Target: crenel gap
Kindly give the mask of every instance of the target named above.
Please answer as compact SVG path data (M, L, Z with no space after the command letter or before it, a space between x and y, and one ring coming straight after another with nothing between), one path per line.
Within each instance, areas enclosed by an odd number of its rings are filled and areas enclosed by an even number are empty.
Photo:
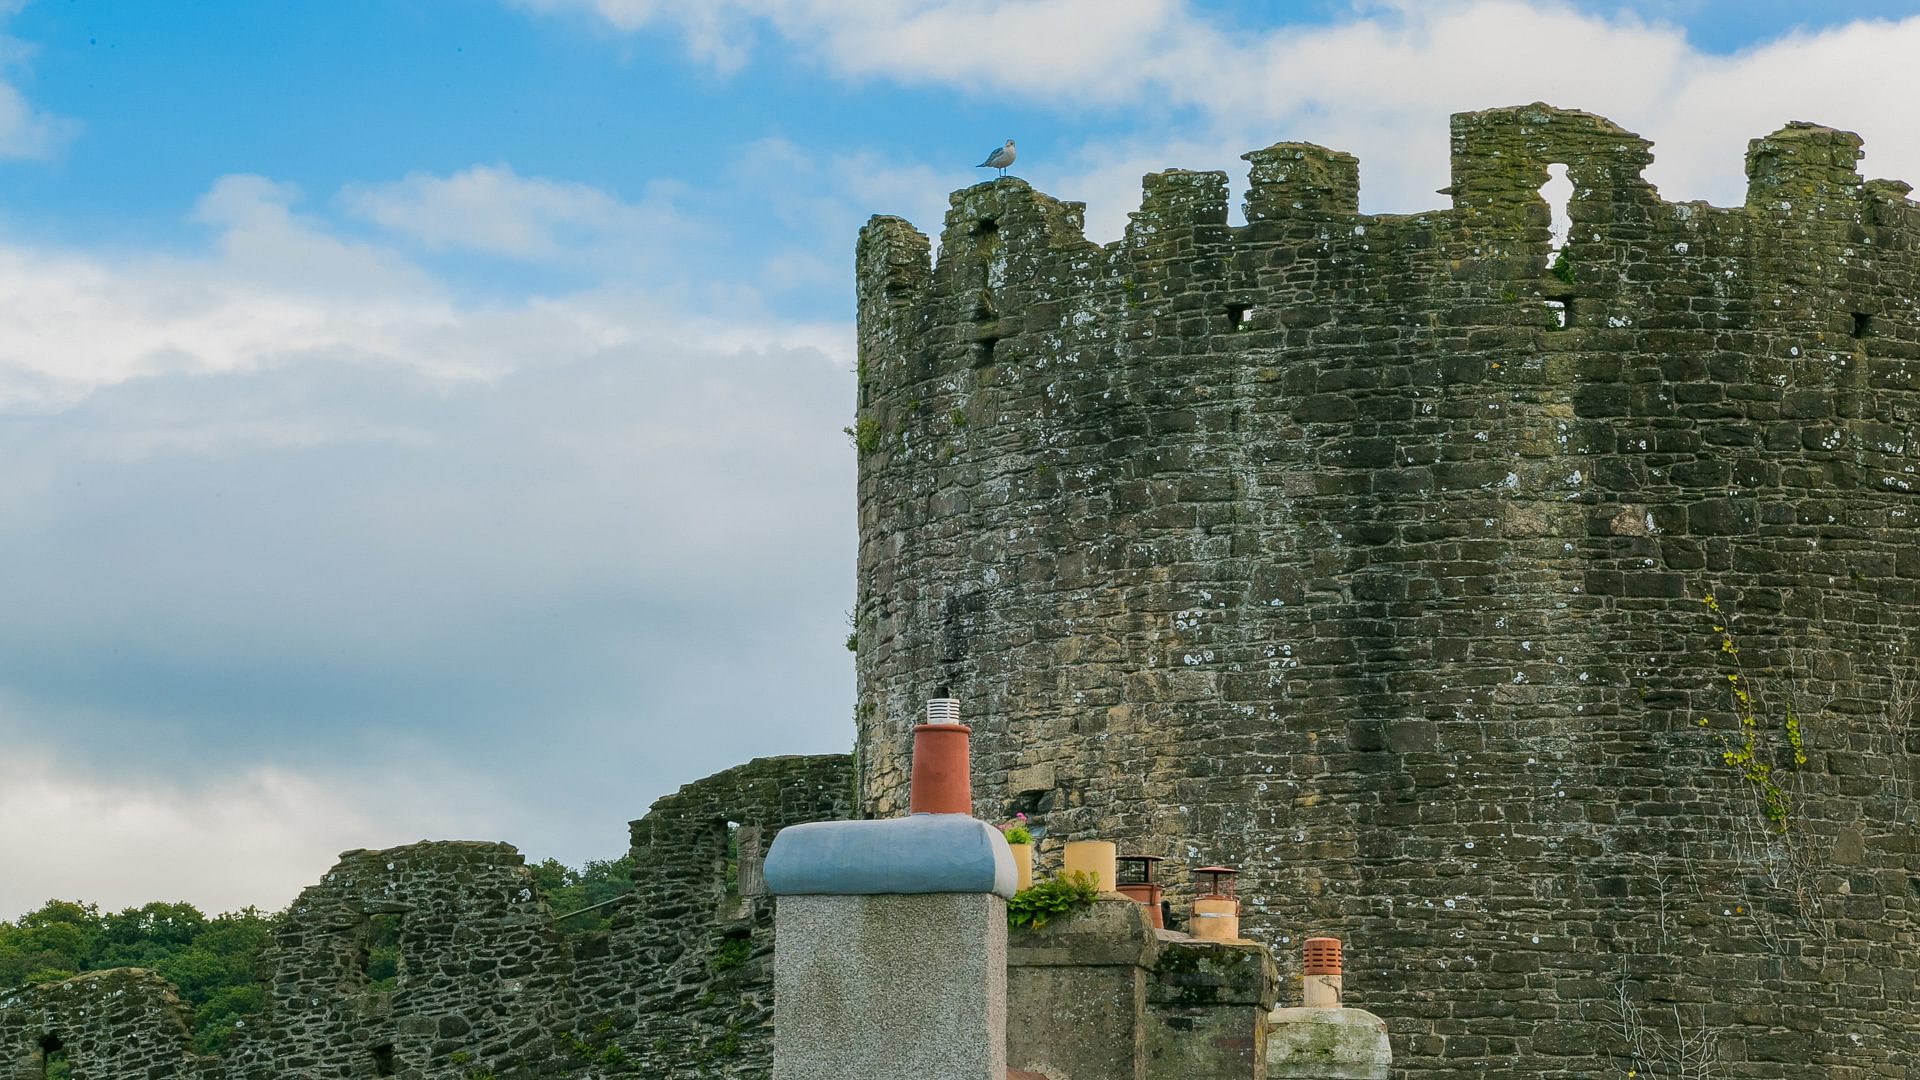
M1571 223L1569 208L1574 189L1565 163L1549 163L1547 167L1548 179L1538 190L1549 209L1549 231L1547 260L1544 268L1548 277L1565 284L1568 288L1560 292L1550 292L1544 301L1554 319L1551 329L1564 329L1571 325L1572 301L1571 286L1575 280L1574 267L1566 259L1565 248L1570 237Z

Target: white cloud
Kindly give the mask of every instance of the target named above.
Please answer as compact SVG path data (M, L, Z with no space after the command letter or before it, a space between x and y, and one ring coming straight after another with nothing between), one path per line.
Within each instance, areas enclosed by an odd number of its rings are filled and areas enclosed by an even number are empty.
M1434 191L1448 184L1447 114L1535 100L1597 112L1655 141L1657 159L1649 174L1668 198L1737 203L1744 197L1744 143L1796 118L1855 129L1868 139L1868 167L1879 174L1920 180L1920 127L1910 123L1908 103L1920 94L1920 16L1799 32L1733 56L1712 55L1690 45L1682 29L1624 12L1602 17L1562 3L1483 0L1359 4L1351 17L1325 25L1231 27L1179 0L1002 0L995 2L859 0L730 0L691 7L638 0L517 0L533 9L590 12L622 32L663 24L683 31L696 55L738 59L743 53L701 43L711 37L751 43L756 26L834 74L1006 97L1063 109L1099 105L1137 111L1134 128L1053 152L1025 141L1021 173L1057 195L1089 201L1090 234L1111 240L1137 200L1137 173L1170 166L1243 170L1238 154L1279 139L1307 139L1354 153L1361 158L1364 205L1371 210L1412 211L1444 205Z
M350 186L341 198L348 212L434 250L463 251L537 261L591 259L600 264L644 262L675 255L703 232L665 198L651 197L636 203L623 201L598 188L579 183L519 176L509 165L474 166L448 176L413 174L392 183Z
M729 70L747 59L754 25L764 23L781 37L808 50L824 66L846 76L870 75L924 83L963 81L982 89L1045 91L1088 101L1107 96L1115 81L1136 78L1125 66L1149 73L1166 54L1199 47L1210 38L1176 0L717 0L698 4L638 0L513 0L534 11L585 13L621 31L634 31L662 22L681 32L693 54Z
M360 777L308 775L281 768L257 768L233 778L195 787L161 784L121 775L106 776L81 769L45 751L10 741L8 754L0 757L0 865L0 919L13 919L50 899L80 899L116 909L158 900L186 900L211 913L253 905L272 910L283 906L330 867L339 852L353 848L393 846L431 836L461 835L461 827L499 828L502 808L475 799L484 788L471 777L421 775ZM396 789L412 793L402 806L388 792Z
M519 366L621 346L672 342L732 350L761 343L827 349L844 362L850 329L771 320L754 314L752 297L734 300L725 316L678 302L667 288L646 295L598 293L531 299L503 307L460 304L444 284L392 248L339 238L319 222L295 214L296 191L256 176L230 176L217 181L196 207L196 218L218 229L212 257L132 255L113 260L0 243L0 344L0 409L59 409L105 386L144 376L251 372L313 356L403 368L439 380L496 379Z
M199 255L89 254L0 242L0 555L0 720L13 723L0 767L0 901L30 905L58 893L125 903L178 891L207 906L277 902L322 871L332 850L439 836L506 836L538 854L607 857L620 851L619 827L658 793L758 753L843 750L850 737L842 707L769 715L765 699L850 700L841 615L851 589L852 455L840 430L852 408L852 327L769 317L748 288L618 284L509 301L469 300L390 245L351 239L299 210L297 191L258 177L224 177L195 208L213 235ZM430 760L476 776L436 815L416 803L448 788L385 776L383 763ZM287 852L252 867L207 864L195 851L233 851L242 863L279 835ZM503 790L569 791L504 819ZM366 783L336 785L377 744ZM207 870L208 891L186 892L186 866Z
M33 106L12 83L0 79L0 160L48 158L57 154L80 130L77 122L49 114ZM19 40L0 34L0 72L23 66L31 57L33 49ZM0 25L17 12L26 0L4 0L0 5Z

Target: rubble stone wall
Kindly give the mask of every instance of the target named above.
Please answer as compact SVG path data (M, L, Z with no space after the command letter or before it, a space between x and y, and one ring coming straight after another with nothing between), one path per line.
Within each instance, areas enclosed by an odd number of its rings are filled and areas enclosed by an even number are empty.
M240 1029L234 1046L220 1059L191 1054L188 1011L161 977L138 969L101 972L0 995L0 1080L44 1080L52 1052L63 1056L75 1080L344 1080L388 1076L427 1080L525 1080L552 1077L758 1078L770 1074L771 903L753 894L752 854L786 824L851 816L853 791L849 756L763 758L683 787L632 825L636 887L620 904L607 932L568 938L560 933L517 851L502 843L426 842L388 850L347 852L319 883L303 891L280 922L262 959L270 1000L267 1012ZM393 920L401 959L390 988L375 984L369 967L376 920Z
M911 730L924 700L943 685L967 703L979 812L1030 815L1044 867L1071 837L1116 838L1124 849L1166 856L1177 910L1187 894L1181 865L1239 865L1247 929L1290 958L1301 934L1347 941L1349 999L1392 1023L1397 1076L1427 1078L1902 1076L1920 1036L1920 807L1912 701L1919 608L1920 211L1900 182L1861 180L1856 135L1798 123L1751 143L1745 206L1665 203L1642 177L1651 146L1600 117L1537 105L1454 117L1452 207L1408 216L1357 213L1359 162L1319 146L1283 143L1252 154L1242 225L1230 224L1224 173L1152 173L1124 239L1101 247L1082 237L1082 209L1007 177L955 193L938 247L900 218L874 218L859 236L859 747L864 809L881 816L905 807ZM1556 259L1542 187L1557 162L1572 180L1571 234Z

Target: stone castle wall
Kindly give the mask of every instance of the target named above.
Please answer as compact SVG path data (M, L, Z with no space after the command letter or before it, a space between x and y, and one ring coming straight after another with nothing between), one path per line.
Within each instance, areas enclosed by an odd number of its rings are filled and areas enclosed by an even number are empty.
M142 970L100 972L0 996L0 1080L42 1080L50 1053L63 1054L76 1080L344 1080L388 1076L428 1080L505 1080L552 1077L764 1078L770 1071L771 902L753 888L756 841L792 823L851 815L851 760L838 756L764 758L707 778L659 800L633 827L634 886L603 933L567 938L560 934L516 850L498 843L430 842L382 851L348 851L327 875L293 902L262 959L271 1004L219 1059L191 1053L187 1010L163 978ZM368 963L377 920L394 920L400 969L390 990L373 986ZM739 853L729 858L730 822Z
M1860 179L1857 136L1799 123L1751 144L1746 206L1664 203L1642 178L1650 144L1598 117L1536 105L1454 117L1452 208L1414 215L1360 215L1356 160L1306 143L1254 152L1243 227L1230 226L1224 173L1156 172L1123 240L1101 247L1082 238L1080 209L1009 177L955 193L934 260L928 239L899 218L875 218L859 237L859 769L866 812L894 814L904 807L911 725L940 686L968 703L979 813L1030 814L1048 860L1063 837L1098 836L1182 862L1240 865L1249 927L1288 958L1294 936L1327 933L1348 941L1350 999L1391 1021L1400 1076L1433 1078L1626 1075L1899 1077L1920 1039L1920 851L1910 682L1920 615L1920 442L1920 211L1901 184ZM1555 269L1541 187L1555 162L1572 178L1571 235ZM1758 701L1748 730L1730 688Z
M1860 180L1854 135L1798 124L1752 144L1745 207L1663 203L1641 177L1650 147L1598 117L1536 106L1455 117L1453 208L1415 215L1359 215L1356 160L1306 143L1254 152L1243 227L1229 226L1223 173L1154 173L1126 238L1105 248L1084 241L1079 210L1009 178L956 193L939 252L902 220L878 218L860 236L859 758L765 758L682 789L633 826L636 886L600 934L562 937L511 847L457 842L353 853L298 900L267 953L271 1006L221 1059L194 1056L180 1000L150 972L105 972L0 995L0 1080L39 1080L56 1054L81 1078L766 1076L771 923L756 861L785 823L904 810L910 725L941 686L968 702L979 813L1029 813L1048 862L1065 837L1110 837L1181 867L1222 860L1242 867L1247 927L1289 961L1297 935L1329 932L1348 941L1349 999L1390 1020L1401 1075L1412 1077L1903 1077L1920 1032L1920 738L1912 725L1920 587L1913 428L1920 409L1920 212L1901 183ZM1552 161L1569 168L1573 230L1556 270L1539 188ZM369 942L396 925L402 968L391 991L371 985Z

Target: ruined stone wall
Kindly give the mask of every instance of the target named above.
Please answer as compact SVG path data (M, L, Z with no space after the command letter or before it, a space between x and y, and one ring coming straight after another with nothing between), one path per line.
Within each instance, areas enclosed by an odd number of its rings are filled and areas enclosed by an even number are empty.
M263 962L273 973L270 1014L231 1053L226 1075L237 1080L274 1080L296 1061L308 1076L465 1075L464 1065L511 1075L546 1063L555 1053L557 1034L573 1030L572 961L516 850L503 843L437 842L380 851L348 851L320 883L303 891L277 929ZM375 918L397 918L399 970L391 990L376 993L370 985L369 948Z
M187 1012L163 978L140 970L103 972L0 996L0 1080L43 1080L50 1050L64 1055L75 1080L345 1080L389 1076L428 1080L510 1080L552 1076L722 1078L766 1076L770 1065L771 903L755 890L756 853L786 824L851 816L853 799L851 759L836 756L763 758L687 786L659 801L632 829L636 886L603 933L565 939L538 895L520 854L504 843L430 842L382 851L349 851L319 883L301 893L279 925L263 958L270 1001L266 1012L240 1029L234 1047L220 1059L191 1054ZM369 951L382 920L391 920L401 960L390 988L374 984ZM740 853L729 858L729 822Z
M859 237L859 752L865 809L884 815L904 808L910 731L925 697L949 685L974 725L976 803L982 814L1029 813L1048 861L1063 837L1098 836L1181 861L1241 865L1247 928L1290 957L1293 936L1327 932L1348 941L1350 1000L1391 1021L1400 1076L1427 1078L1625 1075L1900 1077L1920 1036L1920 869L1910 675L1920 617L1916 419L1920 417L1920 211L1898 183L1860 180L1855 135L1797 123L1752 144L1747 205L1666 204L1642 178L1649 144L1600 118L1536 105L1454 117L1452 209L1400 216L1357 214L1355 159L1303 143L1254 152L1243 227L1229 226L1224 173L1153 173L1125 238L1101 248L1082 239L1080 210L1008 178L955 193L937 257L906 221L876 217ZM1552 270L1543 182L1558 161L1574 183L1564 261ZM1754 762L1775 772L1750 783L1735 687L1754 693Z
M189 1014L170 984L153 972L134 968L85 974L58 984L22 988L0 995L0 1078L7 1080L43 1080L62 1055L78 1078L164 1077L209 1078L220 1076L216 1060L194 1056L190 1049Z
M636 884L630 905L609 928L610 963L596 965L596 978L581 984L585 1001L636 1018L635 1034L625 1039L642 1076L765 1077L771 1073L773 902L764 889L759 869L772 839L785 825L856 817L851 758L839 756L763 758L687 786L655 802L648 815L632 824L632 854Z

